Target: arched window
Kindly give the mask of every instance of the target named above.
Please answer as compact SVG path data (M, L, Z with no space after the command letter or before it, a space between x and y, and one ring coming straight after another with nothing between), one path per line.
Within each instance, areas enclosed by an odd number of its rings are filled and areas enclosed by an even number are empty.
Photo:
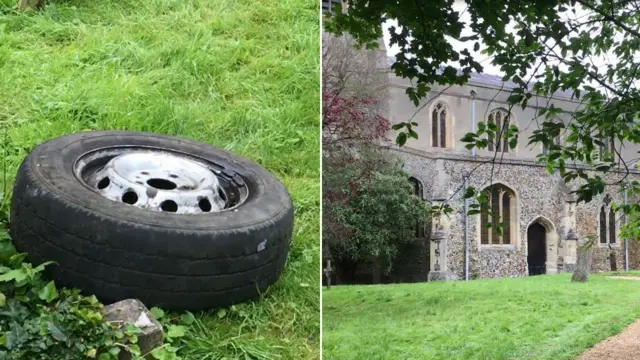
M562 143L562 139L560 134L553 139L554 145L561 145ZM543 154L547 154L548 153L550 149L546 146L543 143L542 148L542 152ZM564 121L558 117L554 117L553 122L556 123L561 123Z
M419 199L423 200L423 190L422 185L419 180L415 179L417 178L410 177L409 180L413 188L413 194L419 198ZM424 221L420 221L416 223L415 228L415 237L420 238L424 237Z
M607 194L600 209L599 216L599 242L602 244L615 244L617 239L616 238L617 231L615 213L614 209L611 206L611 196Z
M605 145L603 146L599 146L598 149L598 156L599 160L604 161L607 156L607 155L613 158L614 160L616 157L616 152L615 141L604 138L600 139L600 141Z
M556 138L555 136L554 143L556 145L561 145L561 138L559 134ZM549 152L549 148L543 144L543 154L547 154Z
M507 245L512 244L512 240L514 232L516 216L515 217L516 201L515 193L507 187L501 184L496 184L485 189L489 194L489 199L490 209L483 209L481 212L481 244ZM500 223L504 224L502 232L498 232L498 228ZM491 222L491 227L486 226Z
M447 139L448 116L447 109L442 102L438 102L434 107L431 114L432 134L432 146L435 147L445 148L450 145Z
M507 129L509 128L510 120L510 115L508 111L504 109L501 108L490 111L488 118L488 123L494 123L497 127L497 131L496 138L489 142L488 149L489 151L508 152L509 150L508 142L507 137Z

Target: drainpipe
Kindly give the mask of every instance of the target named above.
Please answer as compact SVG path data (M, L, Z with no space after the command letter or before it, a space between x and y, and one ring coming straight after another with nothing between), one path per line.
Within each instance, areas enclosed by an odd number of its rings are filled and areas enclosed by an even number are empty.
M629 271L628 250L628 241L629 240L625 239L624 246L624 251L625 267L625 271ZM625 185L624 194L624 205L627 205L628 199L628 191L626 186ZM627 220L626 213L623 218L623 223L626 225Z
M469 203L469 199L465 197L464 202L464 229L465 251L465 281L469 281L469 253L470 249L468 229L468 219ZM466 190L467 184L467 179L465 176L464 181L464 187Z
M472 89L470 93L471 101L471 112L472 132L475 133L476 131L475 110L475 100L476 92ZM472 147L472 156L476 156L476 147Z

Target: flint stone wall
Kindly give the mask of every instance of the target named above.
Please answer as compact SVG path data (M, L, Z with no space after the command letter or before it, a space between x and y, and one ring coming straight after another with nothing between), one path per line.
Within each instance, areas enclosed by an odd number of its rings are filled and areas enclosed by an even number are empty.
M581 238L591 234L598 236L598 215L604 196L595 197L590 203L576 204L573 218L567 208L567 202L569 189L558 175L549 174L546 169L530 160L504 159L502 164L481 163L492 159L487 157L472 157L466 154L459 154L454 151L429 153L411 149L393 149L393 153L401 158L404 170L411 176L419 180L423 186L425 202L445 198L454 211L450 216L450 226L447 232L448 245L447 256L448 268L454 279L464 279L465 246L464 241L464 225L465 217L463 193L465 175L471 173L468 185L483 189L493 183L501 183L514 191L517 203L516 239L512 239L512 245L503 246L480 245L480 215L468 216L468 235L470 246L470 277L486 278L527 276L527 229L533 222L538 222L557 235L555 243L550 243L547 234L547 268L553 268L560 272L572 272L576 254L571 253L569 241L575 246L576 240L564 240L569 227L573 227ZM394 270L396 277L408 281L422 281L424 262L419 259L411 260L411 256L428 257L428 250L399 255L400 263L405 264ZM609 257L610 251L607 245L598 242L593 254L592 272L610 270ZM624 252L623 241L618 237L615 247L618 269L624 269ZM605 193L611 196L614 202L622 203L623 195L616 186L610 186ZM640 253L640 245L634 244L630 249L630 265L640 264L640 260L633 260L631 254ZM412 266L406 261L420 262L420 266ZM572 259L573 263L565 263L567 259ZM617 226L622 223L618 216ZM632 176L640 179L638 174Z

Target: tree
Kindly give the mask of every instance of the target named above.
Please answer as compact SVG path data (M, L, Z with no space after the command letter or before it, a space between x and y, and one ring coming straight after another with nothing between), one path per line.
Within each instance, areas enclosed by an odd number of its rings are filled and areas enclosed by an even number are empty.
M379 65L380 55L373 51L354 48L355 42L350 36L335 37L328 34L323 34L322 62L323 66L323 196L323 249L328 249L331 257L340 265L341 270L352 273L364 261L374 258L385 271L389 271L399 243L412 240L414 226L417 221L426 217L426 206L422 200L412 195L407 175L402 172L394 161L378 145L387 140L386 135L390 129L390 123L385 117L387 74ZM386 55L382 53L382 58L386 64Z
M388 19L395 19L397 26L390 26L391 44L400 48L392 68L396 75L411 79L414 86L406 91L416 105L426 96L432 84L465 84L473 72L483 72L483 67L472 53L481 49L504 74L503 81L511 81L516 85L509 98L510 106L527 106L530 99L537 97L549 98L559 90L572 92L573 97L582 101L583 106L574 113L569 123L556 123L551 119L561 111L548 102L539 109L535 121L539 127L529 139L529 144L542 143L549 151L538 158L550 172L558 171L566 183L575 182L578 202L589 202L609 186L625 186L631 199L637 199L640 192L640 182L629 179L628 174L633 166L620 157L619 148L610 144L639 144L640 130L636 122L640 113L639 65L636 59L640 53L640 5L639 1L549 0L500 1L496 0L465 0L469 23L463 23L462 14L454 9L454 0L426 1L404 0L351 0L347 12L335 11L335 15L327 24L328 31L338 34L349 33L360 44L373 49L383 30L381 26ZM476 133L469 133L462 140L469 147L487 148L490 142L505 137L514 148L518 141L518 128L512 125L505 130L481 122ZM640 234L640 203L633 201L626 205L615 205L629 218L622 231L623 238L637 238ZM400 123L396 129L408 128L395 139L400 146L411 135L408 123ZM452 45L455 39L468 46L459 51ZM564 145L553 141L561 133L567 136ZM466 189L464 197L479 197L473 189ZM575 162L587 165L587 169L579 169L569 166ZM618 177L608 172L615 168L622 172ZM602 156L594 155L603 147ZM446 206L437 211L448 211ZM479 203L486 208L486 202Z
M340 174L350 169L351 177L336 176L323 176L323 204L327 206L338 203L346 203L351 196L357 192L359 186L367 184L378 164L375 156L368 156L365 161L358 156L356 148L367 148L371 152L378 150L372 144L387 140L386 135L390 128L390 122L383 117L384 103L385 73L376 68L375 55L373 51L362 51L355 48L355 41L349 36L336 37L329 34L323 34L322 53L323 79L322 110L323 170L328 173ZM325 211L323 217L323 228L337 239L348 235L343 228L343 223L329 211ZM357 172L352 170L357 162Z
M428 212L425 202L413 194L413 190L408 180L408 175L401 170L397 163L390 155L360 149L359 160L341 168L323 168L323 175L329 184L328 190L334 192L344 184L353 184L353 178L358 179L354 186L343 189L345 197L343 201L327 201L323 203L323 211L331 220L327 222L323 216L323 240L330 250L333 257L348 276L352 276L359 266L369 260L374 260L380 267L384 273L388 273L397 254L400 245L414 240L415 224L422 221L427 217ZM365 178L360 176L363 172L363 168L374 162L379 166L370 173L370 177Z

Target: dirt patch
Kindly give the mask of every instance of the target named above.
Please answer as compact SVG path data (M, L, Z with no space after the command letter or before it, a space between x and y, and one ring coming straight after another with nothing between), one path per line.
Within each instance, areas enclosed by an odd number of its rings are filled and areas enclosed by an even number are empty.
M640 352L640 319L619 333L597 344L580 355L576 360L628 360L637 359ZM640 280L640 277L635 277L631 280ZM627 277L616 277L619 278L629 278Z
M640 280L640 277L630 276L610 276L610 278L617 279L634 280Z

